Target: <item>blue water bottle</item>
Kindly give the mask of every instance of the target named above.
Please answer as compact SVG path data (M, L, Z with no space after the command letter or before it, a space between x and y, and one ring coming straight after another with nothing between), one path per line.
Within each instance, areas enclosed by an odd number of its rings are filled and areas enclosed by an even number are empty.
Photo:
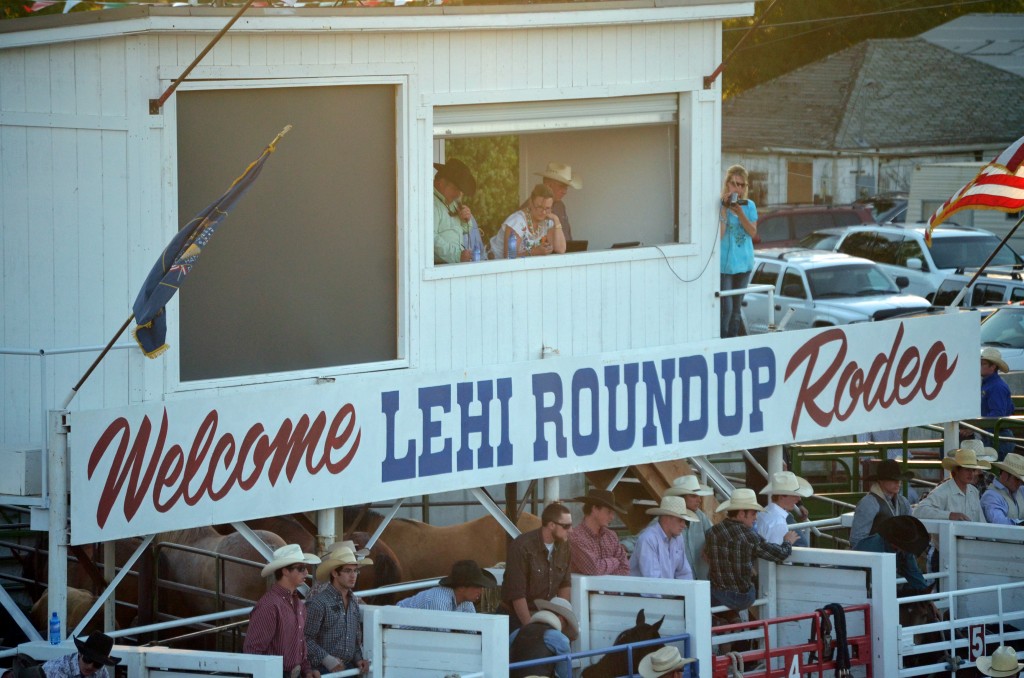
M472 250L472 258L471 256L473 262L477 262L481 261L482 255L481 248L479 243L475 243Z
M53 612L49 621L49 641L51 645L58 645L62 642L61 625L60 619L58 617L57 612Z
M517 237L514 233L509 236L507 251L507 259L516 259L517 255Z

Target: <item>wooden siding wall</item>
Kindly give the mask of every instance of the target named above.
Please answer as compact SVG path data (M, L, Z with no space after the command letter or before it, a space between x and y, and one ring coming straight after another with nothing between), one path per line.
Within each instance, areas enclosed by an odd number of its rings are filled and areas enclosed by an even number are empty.
M228 34L194 73L192 78L338 78L402 74L408 75L407 150L403 215L402 322L410 368L432 371L537 359L546 345L567 356L630 350L713 338L718 332L714 205L718 195L720 132L718 91L701 92L701 77L713 71L721 51L717 21L624 26L390 33ZM103 344L127 317L139 285L175 226L173 146L173 100L163 116L149 116L148 102L207 45L209 34L140 35L0 50L0 216L3 228L0 240L0 347L38 349ZM684 91L680 115L682 241L695 244L481 265L468 274L466 267L433 268L431 211L432 105L617 96ZM39 442L44 406L56 408L95 354L49 357L46 392L40 393L40 359L0 355L0 444ZM148 362L136 351L118 351L106 359L72 406L88 410L180 396L169 392L174 356Z

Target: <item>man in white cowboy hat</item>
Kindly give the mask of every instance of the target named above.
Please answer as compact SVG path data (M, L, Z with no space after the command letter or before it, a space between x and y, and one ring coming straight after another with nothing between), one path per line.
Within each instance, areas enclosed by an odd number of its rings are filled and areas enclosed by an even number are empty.
M109 678L111 673L108 668L119 664L122 659L110 656L114 643L111 637L101 632L94 632L84 641L79 637L73 638L78 651L58 658L47 661L41 666L42 673L48 678Z
M693 571L694 579L701 580L708 580L708 566L703 554L706 532L712 528L711 520L702 509L704 498L713 494L713 490L709 487L700 483L696 475L684 475L674 479L672 485L665 491L663 496L679 496L683 498L686 504L686 508L698 518L698 522L686 527L685 540L685 550L687 561Z
M990 463L978 459L975 449L958 448L942 460L942 467L950 472L950 478L943 482L926 495L915 507L913 515L920 519L930 519L981 522L985 522L980 502L980 495L974 484L979 471L990 469Z
M306 616L305 604L297 592L297 588L304 583L308 573L308 565L320 564L320 559L312 554L304 553L297 544L288 544L274 551L272 560L262 568L261 574L265 577L274 576L276 582L260 599L253 609L243 647L243 652L261 655L277 655L283 657L284 675L293 678L298 676L319 678L320 672L311 666L307 655L304 631Z
M881 521L894 516L908 516L912 514L912 507L907 498L900 493L902 483L915 477L912 472L901 470L899 462L893 459L885 459L877 464L873 474L867 479L872 481L869 492L857 503L850 532L850 544L853 549L857 549L860 541L866 537L877 532L877 526Z
M665 646L654 652L645 656L641 661L637 669L642 678L682 678L682 668L688 664L697 661L693 658L683 658L677 648L673 646Z
M643 577L689 580L694 580L693 570L686 558L685 541L683 534L687 523L699 523L695 514L687 509L685 500L681 497L667 495L662 497L659 507L646 510L647 515L658 516L657 521L648 526L638 535L630 561L630 575Z
M713 527L706 535L705 556L709 564L712 606L724 605L735 612L749 608L756 598L756 589L754 584L755 560L759 558L781 563L791 556L793 542L798 538L794 532L787 532L781 544L771 544L753 529L754 522L763 509L757 502L755 493L751 489L740 488L733 491L729 500L720 505L716 512L726 514L726 518ZM730 615L731 621L736 619L735 615Z
M305 628L307 651L311 665L329 673L357 667L362 674L368 672L370 662L363 657L360 601L353 593L361 567L374 563L369 557L359 560L354 549L347 547L338 547L325 557L316 570L317 582L328 584L316 592L307 603L307 618Z
M572 572L584 575L629 575L629 558L616 533L608 527L617 515L625 515L626 510L616 504L612 491L592 487L586 496L573 499L583 503L583 520L569 532L570 566Z
M1019 525L1024 524L1024 456L1014 453L1008 453L1003 461L992 462L992 466L999 470L999 474L982 496L980 501L987 522L996 524Z
M461 560L453 564L449 575L441 579L438 586L424 590L411 597L399 601L398 606L402 608L476 613L475 603L479 602L484 588L497 587L497 580L491 573L484 569L474 560Z
M531 616L530 622L510 634L510 659L512 663L568 654L570 650L570 641L578 637L578 621L571 604L563 598L555 597L549 601L540 599L535 601L538 611ZM561 678L570 678L571 673L566 663L562 661L551 664L513 670L509 674L509 678L539 674Z
M998 349L987 345L981 349L980 363L981 383L981 404L980 411L982 417L1003 417L1012 416L1015 411L1012 401L1010 388L1000 375L999 372L1008 372L1008 366ZM998 449L1000 460L1014 449L1014 443L1010 441L1001 441Z
M1013 647L1005 646L999 646L991 656L980 657L976 662L976 669L984 675L1002 678L1017 676L1024 670L1024 663L1019 662L1016 651Z
M572 240L571 226L563 200L570 187L577 190L582 189L582 181L577 173L575 176L570 165L550 161L544 171L535 173L536 176L542 177L542 183L551 189L554 200L551 211L560 221L566 242Z
M481 259L485 258L486 250L477 224L468 206L460 203L462 196L472 196L476 189L476 181L468 167L461 161L453 158L443 164L437 163L433 164L436 171L433 182L434 236L434 256L436 264L466 262L474 260L474 251L479 251Z
M813 495L813 489L809 482L789 471L776 472L769 483L761 490L761 494L769 496L771 500L762 513L756 517L755 530L771 544L782 544L786 535L791 533L799 539L799 534L790 530L787 518L802 499Z

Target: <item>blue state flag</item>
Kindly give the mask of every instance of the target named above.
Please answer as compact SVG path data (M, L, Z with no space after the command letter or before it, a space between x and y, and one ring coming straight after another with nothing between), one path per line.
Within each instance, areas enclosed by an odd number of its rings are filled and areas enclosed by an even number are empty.
M155 358L170 348L165 342L167 329L164 308L184 282L188 274L196 264L201 253L228 212L253 184L260 173L266 160L275 149L277 143L291 128L290 124L266 147L257 160L250 164L222 195L182 228L168 244L151 270L134 303L133 310L137 326L132 333L147 357Z

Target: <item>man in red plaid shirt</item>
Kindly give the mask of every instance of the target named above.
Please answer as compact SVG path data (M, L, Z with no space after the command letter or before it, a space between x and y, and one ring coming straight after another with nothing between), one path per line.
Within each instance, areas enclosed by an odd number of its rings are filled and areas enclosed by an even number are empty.
M616 533L608 528L617 513L623 515L626 511L614 503L612 491L593 488L585 497L578 497L574 500L583 502L583 521L569 532L569 539L571 572L586 575L630 575L629 558Z

